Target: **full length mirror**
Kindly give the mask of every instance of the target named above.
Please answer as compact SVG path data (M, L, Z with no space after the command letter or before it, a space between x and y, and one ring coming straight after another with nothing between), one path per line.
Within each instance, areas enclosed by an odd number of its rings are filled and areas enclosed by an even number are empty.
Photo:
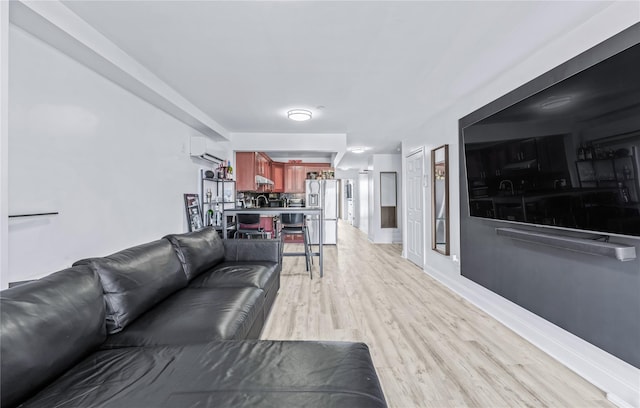
M449 255L450 251L449 226L449 185L448 178L449 174L448 155L448 145L444 145L431 151L432 175L432 249L445 255Z

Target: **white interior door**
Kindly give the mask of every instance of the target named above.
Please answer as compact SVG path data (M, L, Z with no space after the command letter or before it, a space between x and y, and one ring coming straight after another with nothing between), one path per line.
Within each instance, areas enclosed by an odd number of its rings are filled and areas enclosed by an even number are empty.
M426 178L424 176L424 153L422 149L407 157L407 227L407 258L412 262L421 267L424 267L424 197L425 187L423 182Z

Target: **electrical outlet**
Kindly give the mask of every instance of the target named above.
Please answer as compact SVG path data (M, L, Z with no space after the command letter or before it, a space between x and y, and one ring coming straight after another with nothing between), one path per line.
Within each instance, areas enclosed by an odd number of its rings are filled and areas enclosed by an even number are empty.
M451 254L452 261L455 263L459 264L460 262L460 257L459 259L458 255L454 254L452 256Z

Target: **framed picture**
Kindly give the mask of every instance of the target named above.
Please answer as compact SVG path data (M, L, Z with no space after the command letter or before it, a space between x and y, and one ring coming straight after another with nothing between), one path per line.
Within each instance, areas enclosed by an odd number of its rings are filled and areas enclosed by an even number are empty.
M186 213L189 229L189 231L196 231L203 228L203 221L199 202L199 198L198 194L184 194L185 206Z

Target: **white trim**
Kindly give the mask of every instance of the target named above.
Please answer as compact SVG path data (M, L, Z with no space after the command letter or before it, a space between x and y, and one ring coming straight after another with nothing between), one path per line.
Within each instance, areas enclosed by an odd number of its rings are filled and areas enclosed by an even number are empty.
M424 154L425 148L424 146L421 146L409 152L409 153L404 157L408 159L410 157L416 154L420 153Z
M607 399L619 407L624 408L640 407L640 370L595 346L468 279L456 274L448 275L425 265L425 272L497 320L606 393Z
M606 396L609 401L618 407L621 408L638 408L636 407L638 406L634 407L628 403L624 400L620 398L616 395L615 394L607 393ZM639 386L640 388L640 383Z

